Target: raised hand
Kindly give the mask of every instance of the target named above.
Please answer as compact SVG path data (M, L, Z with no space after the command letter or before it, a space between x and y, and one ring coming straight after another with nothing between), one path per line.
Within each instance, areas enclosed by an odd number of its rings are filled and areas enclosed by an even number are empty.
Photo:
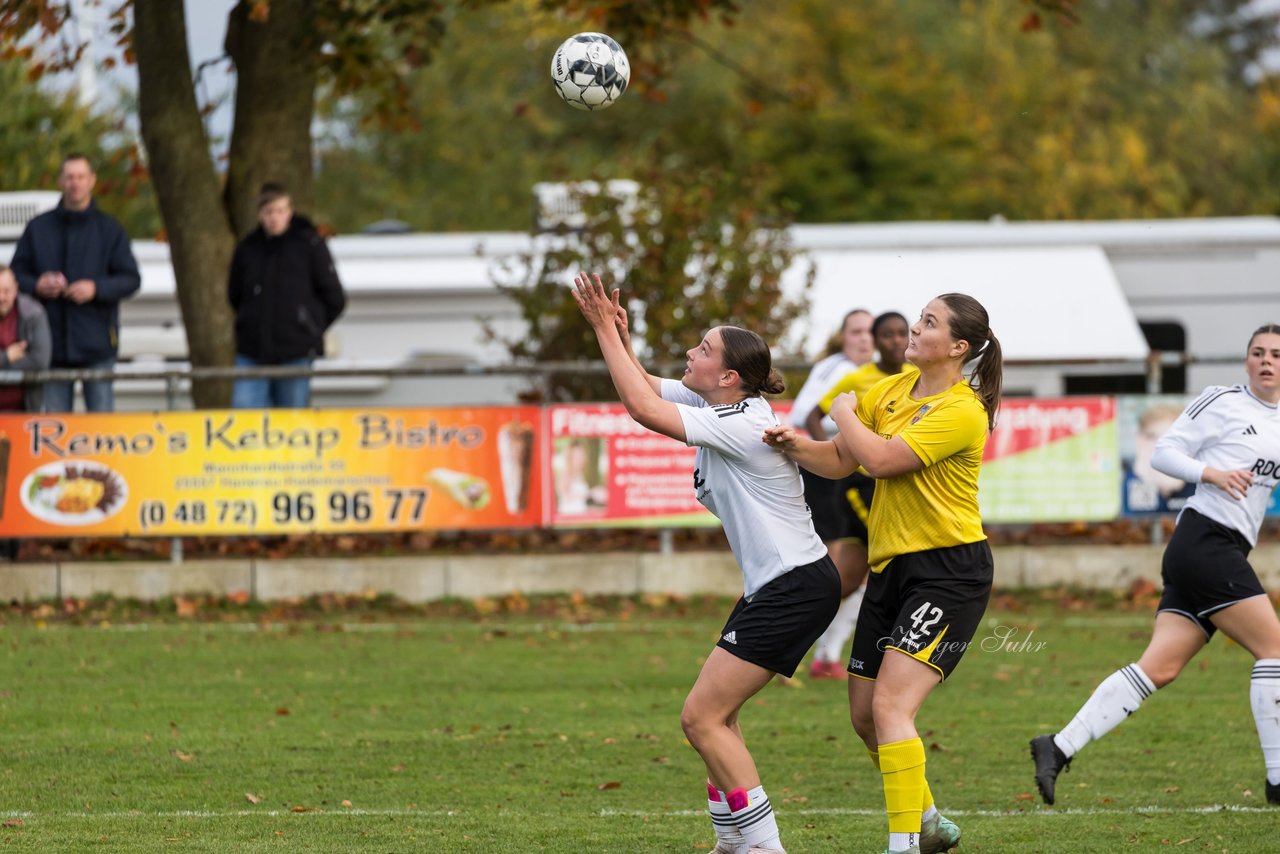
M573 293L578 306L583 315L594 329L599 330L616 324L617 313L619 309L618 298L616 289L612 298L606 293L599 275L594 273L592 278L584 272L574 278L575 287Z

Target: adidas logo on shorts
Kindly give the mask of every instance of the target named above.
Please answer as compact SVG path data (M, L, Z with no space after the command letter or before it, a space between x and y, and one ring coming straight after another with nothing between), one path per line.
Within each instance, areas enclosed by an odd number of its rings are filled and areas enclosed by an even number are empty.
M736 645L736 631L730 631L723 636L722 640L728 643Z

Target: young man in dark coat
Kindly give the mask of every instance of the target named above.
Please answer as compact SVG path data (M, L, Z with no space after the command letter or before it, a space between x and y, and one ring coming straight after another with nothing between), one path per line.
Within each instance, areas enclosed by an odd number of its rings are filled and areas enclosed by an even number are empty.
M258 226L236 246L229 277L228 298L235 312L236 366L310 366L324 351L324 334L344 310L346 299L331 256L321 235L307 219L293 212L288 191L280 184L264 183L258 198ZM232 404L233 408L306 407L310 402L310 377L276 379L238 378L233 385Z
M118 351L119 303L139 290L141 281L129 239L120 223L98 209L92 195L97 178L88 159L83 154L69 154L63 161L59 177L62 198L56 208L30 220L16 246L11 265L22 293L38 298L46 311L52 340L51 368L113 369ZM111 412L115 405L111 380L83 382L86 409L91 412ZM44 411L72 412L74 402L74 383L58 382L44 384Z

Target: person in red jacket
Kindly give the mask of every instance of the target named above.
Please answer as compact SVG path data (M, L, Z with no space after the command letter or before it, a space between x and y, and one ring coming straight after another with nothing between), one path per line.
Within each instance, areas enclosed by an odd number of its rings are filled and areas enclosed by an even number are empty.
M324 334L345 309L345 296L326 242L309 220L293 211L288 191L282 184L264 183L258 198L258 226L237 244L229 273L228 299L235 313L236 367L277 366L310 366L324 351ZM232 403L233 408L296 408L310 405L310 376L283 378L239 378L233 384Z

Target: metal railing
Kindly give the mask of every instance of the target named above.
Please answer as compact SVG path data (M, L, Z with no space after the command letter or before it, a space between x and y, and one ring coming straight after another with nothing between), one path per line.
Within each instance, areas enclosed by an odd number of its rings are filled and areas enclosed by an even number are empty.
M320 366L197 367L179 363L155 368L138 366L148 363L127 362L110 369L54 369L31 371L0 370L0 385L27 383L116 380L163 381L171 409L183 382L256 378L279 379L289 378L364 377L396 378L407 377L514 376L542 377L561 374L607 375L608 369L602 360L575 360L514 364L384 365ZM1148 393L1159 393L1164 368L1196 365L1243 363L1242 356L1197 356L1189 353L1156 351L1143 360L1127 359L1055 359L1005 360L1005 368L1062 367L1097 367L1128 368L1147 377ZM783 360L774 363L774 367L786 372L806 372L812 365L806 361ZM663 375L684 371L685 362L653 363L650 370Z

